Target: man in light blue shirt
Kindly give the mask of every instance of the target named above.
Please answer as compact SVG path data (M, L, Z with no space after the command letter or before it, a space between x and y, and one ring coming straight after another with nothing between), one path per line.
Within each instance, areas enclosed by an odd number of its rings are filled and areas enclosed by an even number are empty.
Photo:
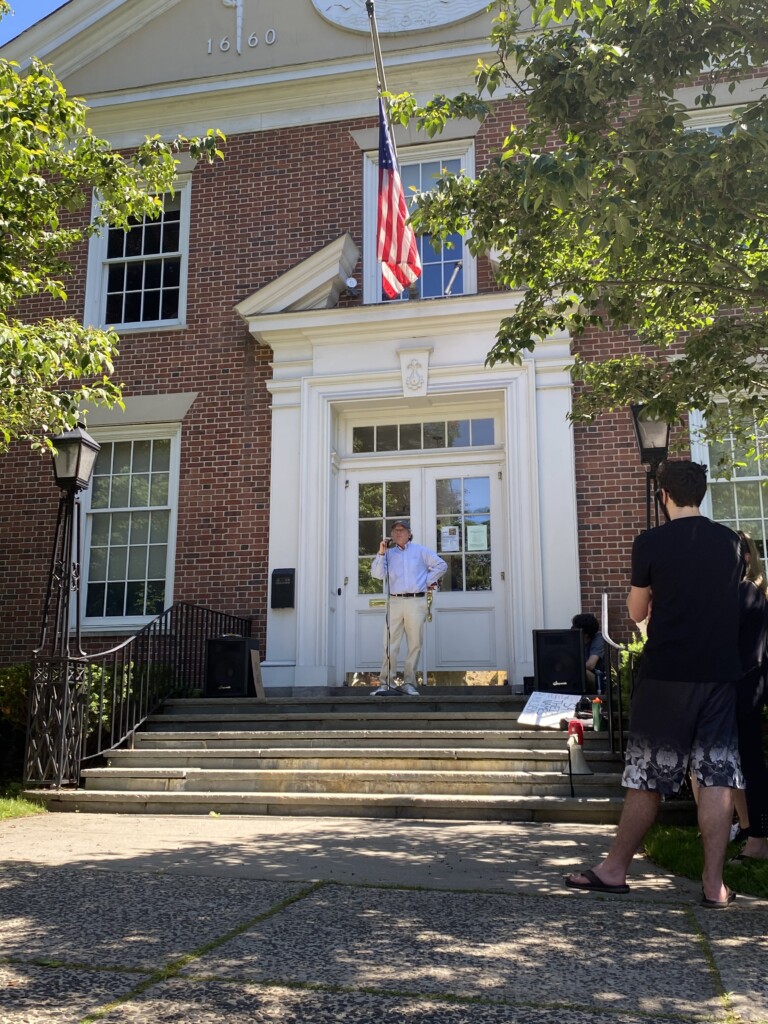
M385 589L388 593L387 618L384 637L384 652L379 685L372 695L379 696L398 689L394 684L398 653L404 631L408 647L404 670L404 679L401 691L409 695L418 696L415 673L422 647L424 625L427 613L426 591L435 589L447 569L447 563L431 550L413 542L409 527L404 521L396 521L391 530L391 546L385 539L381 541L378 553L372 563L371 574L374 578L385 581Z

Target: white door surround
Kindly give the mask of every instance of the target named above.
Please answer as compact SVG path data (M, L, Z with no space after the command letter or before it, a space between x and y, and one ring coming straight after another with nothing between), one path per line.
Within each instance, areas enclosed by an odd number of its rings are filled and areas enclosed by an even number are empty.
M258 312L254 296L239 307L253 337L273 351L273 377L268 386L273 399L271 464L270 568L296 567L296 608L268 611L266 657L263 668L265 686L322 687L341 684L344 676L344 552L344 473L349 451L344 434L351 419L369 416L386 407L402 419L439 407L498 410L496 442L503 481L502 549L507 560L509 593L525 597L508 604L509 680L517 685L532 672L532 629L567 625L580 603L572 436L567 414L570 408L569 352L567 338L549 339L519 366L484 366L501 318L513 311L514 296L493 294L374 306ZM427 395L415 398L404 392L401 355L408 350L429 351ZM419 463L419 453L408 453L407 458Z

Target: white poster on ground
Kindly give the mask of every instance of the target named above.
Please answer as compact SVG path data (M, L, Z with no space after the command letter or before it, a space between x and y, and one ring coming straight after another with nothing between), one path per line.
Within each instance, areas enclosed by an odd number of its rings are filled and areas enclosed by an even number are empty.
M562 719L571 719L581 698L579 694L569 694L542 692L532 693L517 721L522 724L526 724L549 728L559 728Z

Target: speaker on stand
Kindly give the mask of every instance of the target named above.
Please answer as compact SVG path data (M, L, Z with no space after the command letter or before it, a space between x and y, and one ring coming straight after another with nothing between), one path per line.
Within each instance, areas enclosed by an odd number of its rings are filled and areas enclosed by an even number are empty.
M533 630L534 664L534 686L537 691L584 694L587 688L584 642L582 631L574 629L562 630Z
M206 679L205 697L238 697L255 696L250 654L252 650L259 650L257 641L247 637L225 636L207 639Z

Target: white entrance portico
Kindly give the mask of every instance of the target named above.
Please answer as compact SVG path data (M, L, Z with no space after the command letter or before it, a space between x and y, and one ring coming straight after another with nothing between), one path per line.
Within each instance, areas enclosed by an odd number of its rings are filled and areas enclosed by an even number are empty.
M580 605L572 435L566 416L570 407L569 352L567 338L548 339L522 366L483 365L501 319L513 310L517 297L510 293L450 297L426 301L337 308L335 304L358 255L347 235L237 306L255 340L273 351L270 547L270 568L296 569L296 608L269 610L264 685L297 688L339 685L355 671L376 671L381 660L382 602L367 570L381 534L395 518L409 518L416 540L438 551L450 567L436 600L426 646L429 671L496 670L518 686L532 670L531 630L566 626Z

